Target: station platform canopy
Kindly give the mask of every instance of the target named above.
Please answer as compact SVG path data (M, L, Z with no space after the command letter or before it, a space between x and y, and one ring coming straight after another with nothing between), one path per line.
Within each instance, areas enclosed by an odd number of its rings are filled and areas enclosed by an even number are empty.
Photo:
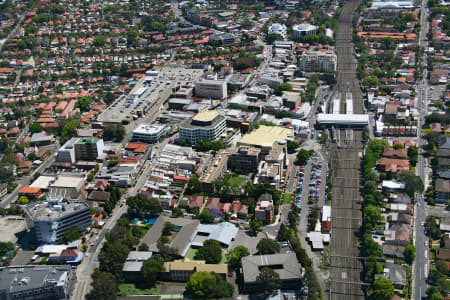
M320 124L330 125L343 126L353 126L357 127L366 126L369 124L369 115L361 114L325 114L321 113L317 115L317 123Z

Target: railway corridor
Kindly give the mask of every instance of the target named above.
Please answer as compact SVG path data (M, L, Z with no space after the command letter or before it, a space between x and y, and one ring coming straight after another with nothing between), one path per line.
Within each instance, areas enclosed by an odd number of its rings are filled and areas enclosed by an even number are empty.
M332 174L332 230L329 263L330 268L329 289L328 295L331 300L338 300L364 299L364 289L365 285L362 281L363 258L359 257L360 253L360 239L359 235L362 222L362 201L360 190L361 159L360 154L362 150L362 131L347 128L343 129L335 129L337 141L330 145L330 154ZM352 24L353 14L361 0L350 0L345 4L339 20L339 26L336 37L337 67L337 84L334 93L340 93L341 97L340 113L345 113L345 107L346 95L351 94L353 102L353 114L364 114L363 100L357 76L357 63L354 55L352 39L353 28Z

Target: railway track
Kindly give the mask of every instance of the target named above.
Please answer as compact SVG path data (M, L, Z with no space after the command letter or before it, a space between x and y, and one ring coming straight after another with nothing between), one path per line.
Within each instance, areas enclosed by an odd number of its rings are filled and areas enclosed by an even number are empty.
M360 193L361 160L360 155L362 148L362 131L347 128L343 129L335 128L335 143L330 145L330 151L332 174L332 191L333 195L332 208L332 224L331 245L329 262L330 272L328 296L332 300L349 300L364 299L364 289L367 285L362 280L363 262L365 258L359 257L360 231L362 223L362 199ZM334 92L341 94L340 114L345 114L345 93L351 93L353 100L353 114L364 114L364 105L357 74L357 64L354 56L352 38L353 26L352 21L354 12L360 3L360 0L350 0L345 4L340 18L336 41L337 63L337 84Z

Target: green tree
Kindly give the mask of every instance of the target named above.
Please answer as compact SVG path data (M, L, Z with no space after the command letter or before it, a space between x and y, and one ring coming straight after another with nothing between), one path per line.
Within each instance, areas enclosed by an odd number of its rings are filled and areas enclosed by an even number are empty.
M105 46L107 41L105 36L101 35L98 35L94 37L93 42L94 46L98 47L102 47Z
M428 288L426 292L428 298L426 299L433 300L442 300L443 298L443 297L438 288L434 286L432 286Z
M213 220L210 213L208 209L202 209L204 210L200 213L199 218L200 222L205 224L209 224L213 222Z
M281 288L281 282L280 277L278 273L272 269L267 267L263 267L260 271L256 279L256 284L258 292L266 294L271 294L277 290Z
M291 235L291 233L289 229L282 223L280 226L280 228L277 234L277 240L280 241L286 241L290 239ZM294 216L294 220L296 219L294 215L295 214L290 214ZM295 223L297 221L294 221L294 225Z
M20 196L18 202L18 204L23 205L25 205L29 203L30 202L27 196Z
M141 273L143 284L144 284L146 288L151 287L153 287L163 269L164 260L162 256L157 254L144 262L142 266Z
M289 140L287 142L287 149L289 153L294 153L296 149L300 146L298 142Z
M145 243L142 243L140 246L139 244L138 251L147 251L149 250L149 246Z
M284 90L285 91L293 91L293 88L291 84L287 83L281 83L275 90L275 94L279 96L281 96Z
M76 129L80 127L80 122L77 120L70 120L66 122L62 128L61 132L61 136L60 140L61 144L65 144L64 143L75 135Z
M382 278L375 280L373 284L371 292L370 299L379 300L390 300L391 298L394 294L394 287L391 281L386 279L382 277Z
M45 129L38 123L34 123L29 126L29 131L33 133L36 133L41 132Z
M300 165L306 165L307 163L307 162L311 156L311 152L307 150L303 149L300 149L297 155L297 160Z
M427 231L427 235L431 237L432 239L436 240L440 239L441 235L441 233L439 227L436 223L437 222L437 218L434 216L429 216L426 221L425 227Z
M115 300L117 296L118 290L118 284L113 275L109 273L100 271L96 268L92 276L93 281L91 282L92 288L88 295L87 294L86 299L91 300Z
M94 174L93 173L89 173L87 176L87 181L89 182L93 181L94 177Z
M175 218L183 216L183 212L182 209L178 207L174 207L172 210L172 217Z
M241 266L241 260L242 258L250 255L250 251L244 246L237 246L228 253L226 255L226 259L227 263L231 270L238 272L240 270Z
M163 237L164 236L168 236L172 234L171 233L174 229L175 227L173 223L169 222L165 222L164 225L162 232Z
M67 231L64 233L64 238L65 242L69 242L77 240L81 238L82 234L80 229L81 228L73 226L75 227L72 227Z
M232 297L234 290L233 285L227 282L218 275L214 273L206 272L194 272L191 276L186 284L185 289L185 294L193 298L200 299L223 298Z
M196 261L197 260L203 260L208 264L218 264L222 259L222 249L220 245L220 243L215 240L208 240L204 242L202 247L198 250L195 256Z
M124 137L126 133L125 127L121 124L114 125L113 123L113 125L109 125L105 126L103 130L104 130L103 136L104 140L108 141L121 142Z
M253 219L251 220L250 220L249 224L252 231L252 232L256 233L256 232L260 231L260 230L262 226L262 222L258 220L254 219Z
M84 97L82 97L76 102L75 107L80 109L81 112L86 112L90 110L90 108L91 98L86 96Z
M186 195L191 195L195 194L203 192L202 191L202 184L198 176L197 175L193 175L190 179L187 185L186 190Z
M421 194L424 190L424 185L422 179L413 172L411 171L401 171L399 175L399 180L405 182L405 190L408 195L413 199L416 192Z
M319 141L321 144L325 144L328 141L329 137L327 131L324 130L321 135Z
M153 198L148 198L141 194L139 194L133 197L129 197L127 200L128 212L130 215L142 217L153 217L157 216L162 212L162 208L158 200Z
M405 248L404 253L406 262L411 265L413 262L415 258L415 254L416 250L413 244L408 244Z
M366 86L367 87L376 87L380 85L380 83L377 77L375 76L367 76L362 79L362 85Z
M383 269L381 265L377 263L377 258L373 255L372 255L368 257L367 258L364 263L364 272L366 280L368 283L372 283L375 279L375 275L378 274L382 273Z
M415 146L410 146L407 151L408 153L408 157L411 165L415 167L418 161L418 157L419 153L418 148Z
M441 259L436 261L436 269L441 273L446 274L450 273L448 271L448 267L446 262L445 261Z
M262 238L258 243L256 248L257 248L259 254L263 255L268 254L272 254L279 253L280 251L280 246L278 242L274 240L267 238Z

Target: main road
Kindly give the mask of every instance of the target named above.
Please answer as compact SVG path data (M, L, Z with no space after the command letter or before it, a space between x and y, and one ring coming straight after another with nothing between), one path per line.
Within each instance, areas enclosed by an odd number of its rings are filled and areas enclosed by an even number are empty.
M423 194L419 194L416 200L415 215L415 240L416 256L413 268L413 299L421 299L426 296L427 283L426 282L429 266L428 260L429 256L428 248L425 244L426 238L423 224L426 220L426 204L424 200ZM427 71L425 67L423 77L418 83L418 101L417 105L420 116L420 120L418 128L418 140L417 144L419 149L419 161L416 169L417 175L421 177L426 186L425 160L423 153L423 147L425 143L421 133L421 128L424 123L424 118L427 112L427 96L428 92L427 79ZM426 6L427 0L421 0L421 8L420 21L421 29L419 39L419 46L426 48L428 43L427 44L426 38L428 30L428 9ZM421 63L424 67L426 64L426 53L421 59Z

